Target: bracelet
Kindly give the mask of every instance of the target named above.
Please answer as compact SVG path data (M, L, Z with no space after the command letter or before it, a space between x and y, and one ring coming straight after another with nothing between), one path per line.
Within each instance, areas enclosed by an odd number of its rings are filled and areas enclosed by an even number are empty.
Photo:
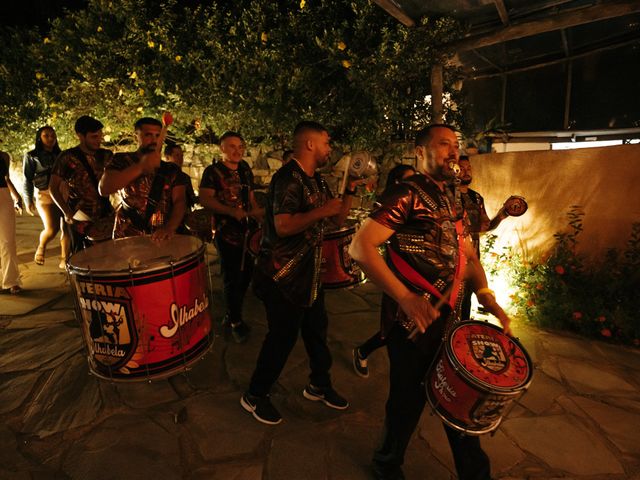
M477 294L475 295L487 294L491 295L495 300L495 292L491 289L487 287L486 287L478 289L475 293Z
M350 195L352 196L356 194L356 189L352 190L348 188L346 188L344 192L345 195Z

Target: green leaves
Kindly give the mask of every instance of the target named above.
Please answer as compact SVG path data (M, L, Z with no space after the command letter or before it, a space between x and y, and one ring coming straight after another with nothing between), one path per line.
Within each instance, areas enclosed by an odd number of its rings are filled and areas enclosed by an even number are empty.
M286 143L293 126L302 118L312 118L329 126L335 140L352 148L374 148L411 135L412 129L429 121L430 67L436 62L445 62L448 56L437 46L460 35L459 25L449 19L423 19L417 27L408 30L371 2L332 0L303 2L247 0L185 8L173 0L157 3L150 0L89 0L88 8L55 20L45 38L27 34L0 47L0 83L8 103L0 107L0 134L18 151L30 141L36 127L49 122L57 129L62 146L70 146L76 140L69 126L79 114L93 114L112 128L112 138L129 136L134 120L143 113L157 116L164 108L176 114L175 133L187 140L196 134L191 126L196 118L216 133L231 128L241 130L248 139L279 137L278 143ZM445 73L445 89L458 78L450 68ZM461 110L449 110L447 120L455 122L461 118Z

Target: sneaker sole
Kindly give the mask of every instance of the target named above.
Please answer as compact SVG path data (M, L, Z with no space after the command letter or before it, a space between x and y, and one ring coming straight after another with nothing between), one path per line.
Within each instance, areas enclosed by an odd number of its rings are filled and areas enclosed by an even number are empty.
M349 407L349 403L348 403L344 406L339 406L332 404L325 399L308 393L306 389L304 389L303 392L303 396L307 399L313 401L321 401L327 406L334 409L339 410L345 410Z
M244 400L244 395L240 400L241 405L247 412L251 413L254 418L261 423L269 425L276 425L282 422L282 418L275 422L267 420L264 419L258 416L255 412L255 408L254 408Z

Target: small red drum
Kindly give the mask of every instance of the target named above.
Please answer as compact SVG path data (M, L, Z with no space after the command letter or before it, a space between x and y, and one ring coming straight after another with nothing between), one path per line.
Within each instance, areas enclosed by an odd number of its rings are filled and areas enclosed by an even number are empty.
M520 196L510 196L505 202L503 207L508 215L516 217L523 215L528 209L528 205L524 198Z
M248 250L253 256L257 256L260 250L260 245L262 238L262 228L258 228L249 233L248 244Z
M432 407L445 423L453 428L472 435L479 435L493 431L498 427L507 408L525 392L531 381L533 370L529 356L521 344L515 339L504 334L500 328L486 322L468 321L459 324L453 328L436 357L425 381L427 397Z
M347 220L347 225L339 229L325 232L322 248L321 282L326 289L336 289L354 286L364 282L365 278L364 274L358 265L353 261L348 252L349 247L355 233L357 223L352 220Z
M86 231L86 236L89 241L93 243L96 243L111 239L113 232L115 220L115 215L114 213L108 216L98 219L89 226Z
M185 215L184 224L189 233L199 238L204 242L212 241L215 233L215 218L212 212L210 212L204 209L200 209L189 212Z
M69 259L68 268L75 297L76 308L88 354L89 369L98 377L119 381L138 381L167 377L186 370L209 350L213 340L206 265L204 257L205 247L200 240L192 236L176 235L169 240L159 243L152 241L150 236L131 237L99 243L75 254Z

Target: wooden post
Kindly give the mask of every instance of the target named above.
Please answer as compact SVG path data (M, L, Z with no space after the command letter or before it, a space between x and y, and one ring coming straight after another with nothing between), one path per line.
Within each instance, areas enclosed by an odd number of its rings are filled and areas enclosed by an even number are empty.
M443 104L442 100L443 94L443 68L441 64L436 64L432 66L431 77L431 90L432 116L431 123L443 123Z

